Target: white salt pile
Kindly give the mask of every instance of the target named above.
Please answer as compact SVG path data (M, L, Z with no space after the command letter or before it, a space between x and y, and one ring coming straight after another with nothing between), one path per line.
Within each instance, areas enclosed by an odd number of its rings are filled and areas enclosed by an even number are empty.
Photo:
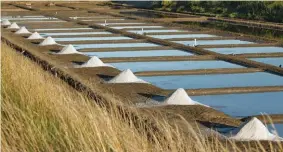
M113 78L109 81L107 82L110 83L149 83L145 81L141 79L140 79L134 75L132 71L129 69L123 71L122 72Z
M66 46L61 49L62 50L55 54L82 54L82 53L77 51L73 46L73 45L70 44Z
M9 26L6 28L11 29L19 29L20 27L16 24L18 23L13 22L15 23L13 23Z
M39 45L41 46L52 45L57 44L53 38L49 36L50 37L48 37L42 41Z
M10 21L8 20L3 20L1 24L3 26L7 26L11 25Z
M106 64L101 61L98 57L94 56L92 57L86 62L81 65L77 66L78 67L82 68L83 67L104 67L102 66L110 67L114 67L112 65Z
M178 89L167 97L162 104L171 105L201 105L205 106L209 107L206 105L205 105L193 100L189 97L187 93L183 88L180 88Z
M17 34L29 34L30 33L26 28L25 26L22 26L19 30L14 33Z
M248 121L247 121L244 123L238 128L235 129L230 133L226 135L231 139L246 141L249 140L281 140L283 139L269 132L268 128L259 120L255 117Z
M43 38L38 32L34 32L34 33L30 35L27 39L32 39L30 40L37 39L42 39Z

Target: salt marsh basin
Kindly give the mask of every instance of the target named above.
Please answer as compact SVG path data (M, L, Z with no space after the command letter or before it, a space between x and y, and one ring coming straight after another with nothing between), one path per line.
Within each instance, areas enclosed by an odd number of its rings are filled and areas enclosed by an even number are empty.
M139 77L144 80L164 89L175 89L183 87L184 88L188 89L209 88L235 87L256 86L274 86L283 85L283 78L280 76L262 72L256 72L254 73L231 74L227 74L205 75L192 75L170 76L159 76L143 77Z

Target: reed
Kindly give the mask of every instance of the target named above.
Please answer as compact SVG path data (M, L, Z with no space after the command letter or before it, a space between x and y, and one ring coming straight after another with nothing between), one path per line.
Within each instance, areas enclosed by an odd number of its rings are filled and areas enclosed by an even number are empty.
M153 116L151 118L158 128L158 131L142 120L138 125L134 125L136 119L144 119L144 116L136 109L132 108L139 117L129 117L126 120L119 110L114 105L120 102L111 97L107 98L114 101L107 101L113 103L113 107L98 105L83 94L75 90L63 81L51 75L36 64L15 51L7 45L2 43L1 50L1 64L2 74L1 93L2 97L1 120L1 140L2 150L7 152L12 151L191 151L202 152L235 151L243 151L243 148L238 147L238 144L232 141L221 141L216 137L209 138L200 134L190 126L191 125L180 117L183 122L187 126L188 134L182 134L178 126L170 125L166 119L158 119ZM253 146L245 147L247 151L258 151L263 149L260 142ZM275 150L273 144L270 144L267 149ZM280 146L278 151L283 150ZM125 109L132 107L125 107Z

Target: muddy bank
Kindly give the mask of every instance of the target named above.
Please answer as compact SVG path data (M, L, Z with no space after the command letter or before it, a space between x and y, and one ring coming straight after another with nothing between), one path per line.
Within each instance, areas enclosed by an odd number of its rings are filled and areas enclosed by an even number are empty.
M216 74L224 74L241 73L247 73L258 72L262 72L262 70L261 69L253 68L224 68L222 69L205 69L187 70L182 70L164 71L146 71L136 72L135 74L138 76L157 76L182 75L199 75Z
M143 62L160 61L197 61L210 60L214 60L214 57L209 55L193 55L191 56L165 56L147 57L113 57L101 58L103 62L108 63L128 62Z

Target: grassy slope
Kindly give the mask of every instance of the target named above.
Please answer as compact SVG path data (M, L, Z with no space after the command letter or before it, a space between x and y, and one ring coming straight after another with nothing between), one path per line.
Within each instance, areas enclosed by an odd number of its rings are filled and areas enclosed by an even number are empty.
M207 152L222 151L231 151L227 148L232 148L238 151L243 151L234 146L228 145L226 149L218 140L214 140L213 144L203 137L199 137L192 131L191 136L185 136L179 133L177 129L168 125L168 123L162 120L156 120L159 125L159 129L162 130L162 139L158 133L145 129L146 124L140 124L140 128L137 128L132 125L132 120L125 121L114 109L110 111L102 107L98 107L82 95L71 88L63 82L44 71L37 65L21 55L15 52L3 43L1 47L2 79L1 89L2 99L2 107L1 111L2 119L1 142L3 151L203 151ZM153 136L153 140L148 140L148 133ZM253 151L249 147L247 151ZM258 147L260 149L253 149L257 151L262 148Z

